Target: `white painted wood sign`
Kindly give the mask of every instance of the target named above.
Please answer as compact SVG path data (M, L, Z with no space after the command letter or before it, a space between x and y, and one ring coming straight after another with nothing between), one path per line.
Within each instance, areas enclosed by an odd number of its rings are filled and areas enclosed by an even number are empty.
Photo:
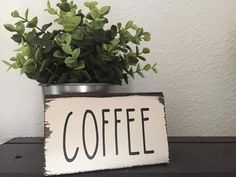
M45 108L45 175L56 175L108 169L122 168L134 166L159 164L164 163L168 163L169 159L164 104L164 96L160 93L122 94L77 95L72 97L49 98L45 98L46 105Z

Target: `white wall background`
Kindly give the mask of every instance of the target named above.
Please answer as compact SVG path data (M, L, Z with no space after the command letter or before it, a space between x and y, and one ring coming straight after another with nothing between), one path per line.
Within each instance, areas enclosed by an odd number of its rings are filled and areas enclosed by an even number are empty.
M147 78L134 80L129 86L124 86L122 90L127 91L161 91L165 93L168 129L169 136L236 136L236 0L126 0L99 0L101 5L111 5L110 22L125 22L130 18L152 33L152 41L146 44L151 48L152 52L149 56L151 62L158 62L159 74L146 74ZM0 64L0 141L11 137L28 136L43 136L43 105L41 89L36 82L29 80L25 77L20 75L18 71L5 72L7 68L4 64ZM46 23L51 19L43 10L46 4L46 0L7 0L0 0L0 60L9 58L14 55L13 51L17 46L9 38L11 34L3 28L3 24L15 21L10 16L10 12L17 8L22 14L28 6L31 10L31 15L37 15L41 21L41 24Z

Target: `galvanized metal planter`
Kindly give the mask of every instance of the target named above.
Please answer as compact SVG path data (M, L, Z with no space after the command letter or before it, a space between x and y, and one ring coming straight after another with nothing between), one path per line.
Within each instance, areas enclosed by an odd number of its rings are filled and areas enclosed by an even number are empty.
M55 95L53 96L67 94L86 93L107 93L111 91L112 84L102 83L72 83L70 84L46 85L41 85L43 90L44 95L46 96Z

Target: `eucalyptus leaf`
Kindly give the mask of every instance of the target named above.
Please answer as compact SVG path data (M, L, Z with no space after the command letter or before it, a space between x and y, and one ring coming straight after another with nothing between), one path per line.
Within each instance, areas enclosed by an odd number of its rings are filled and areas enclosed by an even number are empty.
M94 9L97 5L98 4L97 1L94 0L90 2L90 9Z
M80 23L81 21L81 17L77 16L73 16L68 13L68 14L64 16L63 21L63 25L64 29L66 32L70 32L74 30Z
M144 76L143 72L140 71L136 73L139 75L143 78L145 78L145 76Z
M141 71L141 67L139 62L136 69L136 72L140 72Z
M21 44L22 39L21 35L17 34L15 34L10 38L19 44L20 42Z
M114 47L118 46L118 45L120 42L120 40L118 39L113 39L111 42L112 46Z
M79 48L75 49L72 53L72 57L75 59L76 59L80 56L80 52L81 52Z
M139 60L135 57L133 56L129 56L129 64L132 65L136 65L137 64Z
M16 62L12 64L11 67L11 68L15 69L19 69L20 68L18 64L16 63L18 62Z
M62 44L62 49L65 53L70 54L72 54L72 50L70 46L71 45L66 44Z
M57 58L63 59L64 57L65 59L67 55L63 52L59 50L58 50L54 52L53 56Z
M31 73L35 72L35 71L37 67L37 66L36 62L32 59L29 59L24 63L23 68L22 68L25 73Z
M61 2L63 3L58 3L57 5L60 9L61 10L65 12L70 12L71 11L71 7L69 3L67 2Z
M25 14L25 19L28 20L29 10L30 9L26 9Z
M2 62L7 65L10 66L12 65L8 62L4 60Z
M79 7L74 0L58 0L56 8L48 0L46 11L55 17L52 22L49 22L38 27L38 17L29 17L29 9L25 9L24 17L20 15L17 9L10 14L17 20L15 25L5 23L4 27L13 34L11 38L19 45L19 49L15 50L16 54L7 61L2 62L10 69L20 69L22 74L24 74L29 78L44 84L59 84L75 82L83 83L84 82L102 82L114 84L122 84L123 79L128 85L130 77L134 79L136 74L144 78L144 71L150 71L157 72L156 64L149 64L143 55L151 52L150 49L144 46L143 43L151 39L151 34L140 27L130 20L123 25L119 22L110 26L105 26L108 22L107 14L109 14L111 7L107 6L99 7L97 1L84 2L84 5L88 8L86 14ZM57 23L56 29L50 28L53 22Z
M139 27L135 24L132 24L131 28L134 30L137 30L138 28Z
M69 67L73 68L77 67L77 64L74 58L72 57L67 57L65 60L65 64Z
M23 66L24 64L26 61L26 60L22 54L18 53L17 53L16 57L19 62L20 60L20 62Z
M10 60L13 61L17 61L17 58L15 57L11 57Z
M84 2L84 5L89 8L90 8L90 2Z
M103 15L103 16L108 14L110 11L111 7L109 6L105 6L101 8L100 11L101 15Z
M142 29L144 28L138 28L137 31L136 36L139 37L142 35L143 35L144 30Z
M133 23L133 21L129 20L125 26L126 29L128 29L132 27Z
M77 67L75 67L75 70L80 70L85 68L85 65L83 60L81 60L77 63Z
M8 31L12 32L16 31L16 28L11 24L4 24L4 26Z
M23 65L20 61L16 61L16 63L15 63L17 66L17 68L22 68L23 66Z
M132 67L131 67L128 73L128 75L129 73L134 80L134 72Z
M145 72L146 71L149 71L151 69L151 65L150 64L146 64L144 67Z
M92 78L88 72L84 70L80 70L80 71L82 75L85 79L86 82L91 82L92 80Z
M42 26L42 31L46 31L52 24L53 23L48 23L50 24L46 24Z
M39 72L43 72L46 71L47 67L49 64L49 60L47 59L45 60L44 60L40 68Z
M52 15L56 15L57 14L57 10L53 8L49 8L47 9L48 13L50 13Z
M158 70L156 68L152 68L152 69L154 73L158 73Z
M47 82L48 85L55 83L56 79L57 79L55 75L54 75L50 76L50 77Z
M16 28L15 29L19 34L23 34L25 31L25 27L23 23L21 22L20 22L16 24Z
M148 48L143 48L142 53L146 54L149 53L150 53L150 49Z
M61 84L65 83L65 81L69 78L69 74L67 73L63 73L62 75L57 82L57 84Z
M94 20L100 17L101 15L101 13L99 9L95 8L93 9L92 9L90 13L91 13L91 15Z
M18 11L16 10L12 12L11 15L13 17L19 17L20 16Z
M136 56L140 55L139 54L139 49L137 45L136 47Z
M151 34L148 32L144 32L143 35L144 37L142 38L146 41L150 41L151 39Z
M79 29L75 29L72 33L73 34L71 34L73 39L78 40L82 40L84 35L83 36L83 32Z
M40 56L41 50L40 48L37 48L34 55L34 59L37 61L40 60Z
M139 55L138 58L144 61L146 61L146 57L145 59L144 57Z
M67 33L64 33L61 37L61 39L60 37L61 42L66 43L68 45L70 45L72 38L71 34Z
M121 30L122 24L121 23L117 23L117 26L119 30Z
M47 7L50 8L51 8L51 5L49 0L47 2Z
M27 46L25 46L21 48L22 54L24 56L30 56L31 54L31 49Z
M28 28L32 28L36 27L38 22L38 19L39 18L35 17L30 21L28 22L27 26Z

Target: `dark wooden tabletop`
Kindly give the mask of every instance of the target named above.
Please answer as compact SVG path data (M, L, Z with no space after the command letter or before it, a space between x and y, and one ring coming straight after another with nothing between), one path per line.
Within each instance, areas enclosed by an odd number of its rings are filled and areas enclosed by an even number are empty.
M93 172L84 173L69 175L64 175L64 177L138 177L210 177L236 177L236 137L169 137L170 157L170 164L166 165L161 165L138 167L124 169ZM0 146L0 177L43 177L43 163L44 159L43 154L43 138L16 138L3 145Z

